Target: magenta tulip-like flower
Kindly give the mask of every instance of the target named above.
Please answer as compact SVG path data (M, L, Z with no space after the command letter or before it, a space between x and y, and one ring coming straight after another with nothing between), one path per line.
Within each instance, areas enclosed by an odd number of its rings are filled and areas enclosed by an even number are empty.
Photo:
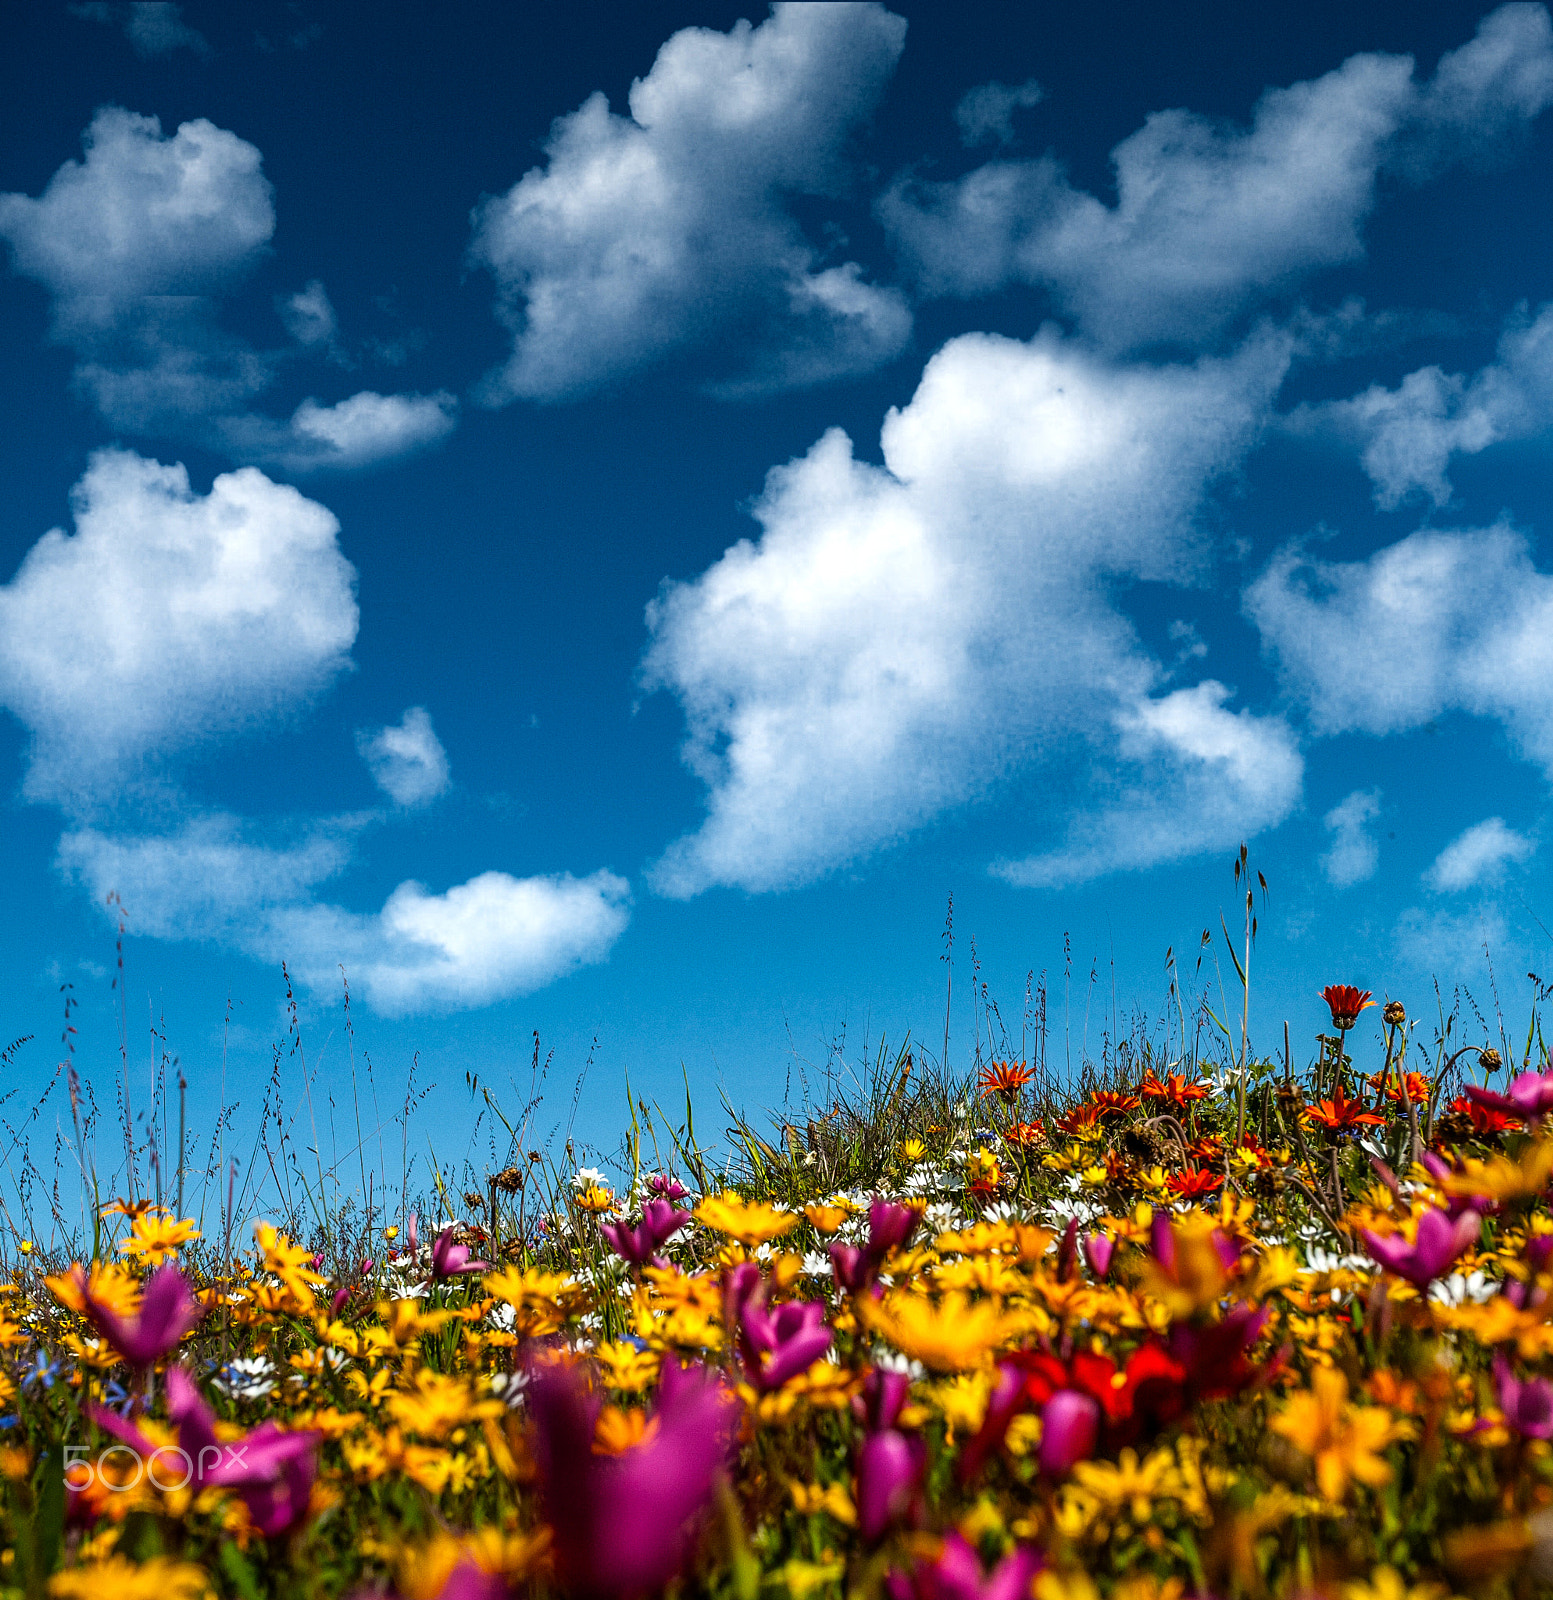
M453 1242L454 1227L449 1226L438 1235L432 1246L432 1265L434 1274L438 1279L488 1270L490 1263L472 1258L469 1248Z
M763 1393L774 1390L813 1364L830 1346L833 1334L825 1324L824 1302L785 1302L771 1314L764 1305L765 1288L756 1262L742 1262L731 1269L724 1280L725 1326L738 1332L740 1351L748 1380Z
M84 1273L77 1268L87 1311L100 1331L129 1365L144 1370L177 1347L185 1335L205 1316L207 1309L196 1300L179 1270L171 1262L154 1271L144 1287L139 1313L124 1317L92 1296Z
M1493 1369L1500 1407L1508 1424L1523 1436L1545 1440L1553 1438L1553 1383L1543 1378L1520 1380L1515 1377L1503 1354L1495 1356Z
M647 1181L649 1189L655 1197L673 1203L683 1199L687 1196L688 1190L678 1181L667 1174L657 1173L649 1177Z
M859 1449L856 1467L856 1503L859 1533L867 1544L877 1544L892 1527L909 1516L917 1500L926 1464L925 1444L919 1439L909 1438L892 1428L870 1434Z
M408 1215L406 1230L406 1248L413 1257L418 1251L418 1212L413 1211Z
M1553 1107L1553 1070L1544 1073L1524 1072L1518 1075L1503 1095L1475 1085L1468 1085L1465 1092L1470 1099L1488 1109L1509 1113L1529 1122L1538 1123Z
M1410 1247L1401 1236L1382 1237L1368 1229L1360 1231L1367 1252L1383 1267L1423 1290L1440 1275L1479 1237L1482 1219L1476 1211L1468 1210L1453 1219L1443 1210L1429 1209L1419 1218L1415 1244Z
M671 1357L665 1364L655 1411L656 1427L643 1442L616 1455L595 1455L592 1441L602 1398L588 1392L579 1372L566 1364L538 1368L525 1395L535 1426L535 1460L561 1580L576 1593L593 1600L655 1593L683 1567L695 1520L710 1502L716 1478L734 1449L732 1426L738 1404L724 1386L697 1366L682 1370Z
M891 1600L1025 1600L1032 1579L1045 1566L1041 1553L1021 1545L1002 1559L991 1573L985 1573L976 1552L956 1529L945 1537L939 1556L933 1562L920 1561L910 1576L892 1572L886 1582Z
M876 1198L869 1208L869 1240L863 1248L833 1243L829 1248L833 1274L839 1287L850 1293L861 1293L870 1287L885 1259L905 1244L916 1227L919 1213L912 1207Z
M910 1379L905 1372L875 1368L870 1370L865 1378L861 1395L852 1400L854 1413L870 1432L876 1432L893 1427L909 1393Z
M618 1223L600 1222L600 1231L615 1253L631 1265L641 1267L652 1261L667 1240L692 1220L690 1214L676 1209L670 1200L659 1198L647 1202L643 1209L642 1221L633 1229L623 1221Z
M1089 1234L1084 1241L1084 1254L1092 1272L1096 1279L1103 1280L1108 1275L1115 1251L1114 1241L1102 1232L1097 1231Z
M176 1466L164 1463L157 1469L166 1478L183 1474L190 1488L219 1487L233 1489L244 1502L252 1526L265 1537L278 1537L291 1531L306 1518L317 1465L317 1448L323 1434L311 1431L286 1431L270 1420L241 1438L217 1441L214 1415L186 1370L175 1366L167 1372L168 1412L177 1427L181 1459ZM104 1407L90 1406L87 1411L98 1424L133 1449L149 1464L159 1451L134 1425Z
M1076 1462L1088 1459L1094 1452L1100 1421L1100 1408L1094 1399L1073 1389L1060 1389L1049 1398L1042 1412L1042 1434L1038 1457L1041 1470L1050 1479L1063 1478Z

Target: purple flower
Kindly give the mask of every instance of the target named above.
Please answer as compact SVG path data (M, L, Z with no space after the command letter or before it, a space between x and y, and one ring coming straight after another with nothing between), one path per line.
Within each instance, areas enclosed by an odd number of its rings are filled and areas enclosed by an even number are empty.
M855 1294L864 1291L869 1285L876 1269L864 1249L833 1242L828 1248L833 1274L839 1287L849 1293Z
M925 1447L921 1439L910 1439L896 1430L887 1429L868 1435L858 1453L856 1469L856 1501L859 1534L867 1544L877 1544L893 1525L907 1518L916 1502L926 1465Z
M1516 1077L1504 1095L1475 1085L1468 1085L1465 1092L1470 1099L1488 1109L1509 1113L1536 1124L1553 1108L1553 1069L1545 1073L1523 1072Z
M154 1271L145 1286L138 1315L124 1317L92 1296L83 1272L81 1278L86 1308L99 1329L129 1365L144 1370L178 1346L183 1337L206 1315L207 1309L196 1300L178 1269L169 1263Z
M939 1557L933 1562L919 1562L909 1578L893 1572L886 1581L891 1600L1025 1600L1032 1578L1044 1567L1044 1559L1038 1551L1022 1545L1004 1557L990 1574L984 1574L978 1555L956 1529L945 1537Z
M764 1307L764 1288L757 1263L743 1261L730 1271L725 1285L725 1323L738 1329L741 1354L749 1381L764 1393L775 1389L805 1370L824 1354L833 1340L826 1323L824 1302L785 1302L769 1314Z
M409 1215L406 1228L406 1248L413 1257L418 1251L418 1212L412 1211Z
M676 1180L667 1174L659 1173L650 1176L647 1181L649 1190L658 1198L674 1204L687 1196L688 1190Z
M878 1432L893 1427L909 1393L910 1379L905 1372L873 1368L866 1375L861 1396L853 1399L854 1412L870 1432Z
M468 1247L453 1242L454 1227L450 1225L439 1234L432 1246L432 1265L434 1274L438 1279L488 1270L489 1263L471 1258L471 1253Z
M1494 1374L1500 1406L1507 1423L1523 1436L1545 1440L1553 1437L1553 1384L1542 1378L1517 1380L1502 1353L1494 1358Z
M661 1198L649 1201L644 1207L641 1223L633 1229L623 1221L618 1223L600 1222L600 1231L616 1254L633 1266L642 1267L653 1259L668 1239L691 1221L690 1214L676 1209L670 1200Z
M1095 1400L1073 1389L1060 1389L1047 1401L1042 1414L1042 1435L1039 1452L1039 1463L1042 1473L1053 1479L1064 1477L1074 1464L1091 1456L1096 1444L1100 1418L1099 1406Z
M885 1258L906 1243L917 1225L919 1212L912 1207L875 1198L869 1208L869 1242L862 1248L837 1243L830 1246L829 1251L834 1277L841 1288L850 1293L861 1293L871 1286Z
M1115 1251L1114 1241L1102 1232L1096 1231L1088 1235L1084 1242L1084 1254L1092 1272L1097 1280L1104 1280L1108 1275Z
M595 1455L592 1444L601 1398L589 1394L577 1369L564 1364L538 1368L526 1395L535 1426L535 1459L562 1582L589 1600L656 1592L680 1570L688 1550L692 1522L710 1501L716 1476L729 1459L732 1447L731 1424L737 1403L722 1384L697 1367L682 1370L671 1358L665 1365L656 1407L657 1428L644 1442L616 1455Z
M1058 1245L1056 1265L1056 1276L1059 1282L1065 1282L1071 1277L1077 1258L1077 1248L1079 1224L1077 1218L1072 1218L1065 1228Z
M178 1429L178 1439L192 1488L217 1487L234 1489L245 1504L252 1526L267 1538L283 1535L297 1526L307 1515L317 1465L316 1452L322 1434L310 1431L288 1432L269 1420L245 1436L218 1442L214 1415L184 1367L172 1367L167 1374L168 1412ZM158 1450L134 1425L99 1406L87 1408L94 1421L150 1461Z
M1440 1209L1429 1209L1419 1218L1415 1243L1411 1248L1401 1236L1383 1237L1370 1230L1360 1230L1367 1251L1380 1265L1421 1289L1426 1288L1479 1237L1482 1219L1476 1211L1468 1210L1454 1219Z

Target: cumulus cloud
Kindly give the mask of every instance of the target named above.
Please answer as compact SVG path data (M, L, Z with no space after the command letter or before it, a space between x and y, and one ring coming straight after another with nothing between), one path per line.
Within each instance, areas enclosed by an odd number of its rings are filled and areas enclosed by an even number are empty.
M1500 817L1491 817L1467 829L1440 853L1427 875L1427 881L1437 890L1456 891L1498 881L1506 865L1526 861L1535 850L1535 841L1509 828Z
M166 466L122 450L99 451L72 493L75 534L54 528L34 545L0 595L0 700L33 735L26 792L74 806L89 802L154 771L175 751L273 719L312 697L347 666L358 623L353 569L338 547L339 523L326 508L251 468L216 477L208 495L193 492L183 465Z
M1014 885L1059 888L1112 872L1179 860L1281 823L1299 801L1304 765L1291 732L1279 719L1224 709L1230 690L1213 679L1205 682L1139 703L1117 714L1119 795L1076 819L1064 848L997 865L993 871Z
M361 914L311 900L311 890L340 871L349 857L350 820L317 825L313 836L297 846L279 848L255 841L236 819L211 816L169 835L117 836L86 828L64 835L58 857L65 875L100 899L112 890L122 898L137 930L159 937L219 941L267 961L286 961L303 981L317 988L336 983L343 964L354 988L378 1011L390 1015L477 1007L540 987L579 967L604 960L630 920L630 891L626 881L604 870L580 879L565 875L518 878L490 871L436 895L412 880L399 885L376 914Z
M1353 792L1325 815L1324 824L1332 843L1320 862L1326 877L1334 887L1345 888L1372 879L1378 867L1378 846L1368 827L1380 816L1380 792L1375 790Z
M220 299L250 278L267 254L275 223L273 196L257 147L201 118L164 135L158 120L109 106L98 111L84 137L84 160L64 162L40 196L0 194L0 237L8 241L15 271L40 283L51 296L51 337L76 353L75 388L112 427L132 434L190 440L228 456L294 470L361 467L435 443L453 428L457 407L449 394L385 396L368 391L329 406L305 400L289 423L254 411L254 404L275 382L277 360L220 327ZM313 282L280 308L292 337L326 355L336 351L334 313L321 284Z
M171 0L131 0L127 3L111 3L107 0L86 0L67 8L77 18L117 27L123 32L137 55L144 60L159 58L187 48L203 58L214 54L205 37L182 20L182 7Z
M727 33L685 28L665 42L647 76L632 83L626 117L612 113L602 92L554 123L544 163L476 210L471 256L497 279L500 315L514 335L513 355L488 386L490 400L571 398L661 361L673 352L696 350L720 363L714 382L729 393L791 388L872 369L898 355L910 334L911 315L900 292L868 283L855 262L825 265L786 204L790 196L839 197L850 184L849 142L871 115L902 49L906 23L877 4L778 4L759 28L741 20Z
M1303 704L1314 732L1323 735L1352 731L1381 735L1412 729L1455 709L1503 722L1526 756L1553 775L1553 577L1536 569L1526 537L1506 525L1480 530L1419 532L1356 563L1320 562L1295 545L1281 551L1246 592L1244 607L1276 662L1286 689Z
M1252 306L1298 287L1311 274L1362 258L1363 232L1382 174L1420 183L1460 160L1483 159L1553 103L1553 25L1541 4L1509 4L1488 15L1471 41L1443 57L1431 79L1418 82L1411 57L1361 53L1317 80L1267 92L1247 129L1179 110L1158 111L1111 152L1118 197L1114 207L1071 186L1056 160L993 161L950 183L904 178L880 201L880 215L924 293L975 296L1017 281L1044 286L1089 335L1114 349L1174 340L1193 345L1216 339Z
M738 543L695 581L668 584L650 608L644 683L674 691L687 713L686 762L710 789L706 822L671 847L652 873L660 892L687 896L716 883L766 890L806 881L895 838L1061 745L1096 737L1105 757L1157 762L1188 786L1210 773L1234 779L1195 835L1240 836L1228 813L1263 826L1298 788L1297 761L1280 730L1225 710L1216 683L1151 701L1162 676L1103 587L1134 579L1185 582L1202 573L1206 548L1193 519L1207 485L1249 449L1287 365L1287 343L1267 335L1225 360L1206 358L1191 366L1124 367L1093 357L1048 329L1027 344L987 334L954 339L930 361L910 405L890 412L882 429L883 468L855 460L847 435L832 429L803 457L773 471L754 510L762 538ZM1266 784L1250 769L1268 760Z
M1420 494L1443 506L1452 494L1446 472L1453 455L1477 453L1499 442L1536 437L1553 427L1553 305L1541 307L1534 319L1523 306L1509 320L1500 339L1496 359L1470 378L1431 365L1408 374L1394 390L1377 385L1352 398L1299 407L1285 422L1290 431L1305 435L1334 437L1358 449L1380 506L1392 509L1409 495Z
M1034 78L1012 87L996 81L970 89L955 106L954 117L964 146L971 148L986 144L1007 145L1014 141L1013 113L1017 110L1032 108L1044 99L1044 90Z
M408 709L398 725L357 733L357 747L377 784L398 806L411 807L423 805L447 791L450 781L449 763L445 751L434 731L429 713L421 706Z

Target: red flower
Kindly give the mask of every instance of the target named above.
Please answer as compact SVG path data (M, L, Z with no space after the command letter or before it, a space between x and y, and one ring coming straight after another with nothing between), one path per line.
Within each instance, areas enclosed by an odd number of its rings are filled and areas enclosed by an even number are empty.
M1055 1126L1061 1133L1076 1134L1096 1129L1100 1122L1100 1114L1094 1106L1085 1104L1076 1107L1068 1114L1055 1119Z
M1363 1102L1345 1096L1340 1084L1335 1091L1333 1099L1320 1101L1304 1110L1305 1118L1326 1128L1333 1133L1344 1131L1363 1125L1384 1126L1385 1120L1382 1116L1362 1109Z
M1361 991L1352 985L1329 985L1321 993L1321 997L1329 1006L1333 1025L1343 1032L1354 1027L1360 1012L1374 1004L1370 991Z
M1007 1144L1023 1147L1035 1146L1046 1143L1046 1134L1043 1124L1038 1120L1034 1122L1020 1122L1014 1123L1004 1130L1002 1136Z
M1491 1135L1519 1127L1523 1120L1513 1113L1482 1105L1464 1095L1458 1095L1448 1106L1448 1112L1469 1117L1475 1133L1481 1136Z
M1189 1103L1207 1098L1210 1092L1207 1086L1199 1083L1188 1083L1183 1074L1170 1073L1162 1083L1149 1071L1140 1087L1142 1098L1163 1100L1181 1110L1185 1110Z
M1182 1199L1193 1200L1212 1193L1221 1187L1224 1181L1223 1175L1206 1169L1189 1167L1167 1179L1167 1186L1171 1193Z
M1023 1087L1034 1077L1034 1070L1027 1068L1023 1063L995 1062L979 1071L979 1084L983 1097L995 1094L1012 1101Z

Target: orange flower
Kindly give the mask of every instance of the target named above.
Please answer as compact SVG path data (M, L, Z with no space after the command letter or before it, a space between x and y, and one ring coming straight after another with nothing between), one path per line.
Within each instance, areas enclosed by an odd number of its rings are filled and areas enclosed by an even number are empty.
M1162 1083L1150 1070L1140 1087L1140 1093L1143 1098L1163 1100L1183 1111L1189 1103L1207 1098L1209 1094L1208 1086L1200 1083L1188 1083L1183 1074L1170 1073Z
M1094 1132L1099 1128L1100 1114L1093 1105L1085 1104L1076 1107L1069 1113L1055 1119L1055 1126L1061 1132L1073 1135Z
M1139 1097L1113 1091L1095 1091L1090 1097L1088 1104L1094 1108L1098 1116L1105 1118L1120 1116L1139 1107Z
M1385 1119L1379 1115L1363 1110L1361 1101L1346 1097L1339 1084L1332 1100L1323 1100L1307 1108L1303 1114L1308 1121L1319 1124L1334 1133L1363 1125L1384 1126Z
M1333 1025L1343 1032L1354 1026L1361 1012L1374 1004L1370 991L1362 991L1351 985L1329 985L1321 993L1321 997L1329 1006Z
M1195 1200L1212 1193L1221 1187L1224 1181L1223 1174L1196 1167L1189 1167L1167 1179L1167 1186L1171 1193L1182 1199Z
M995 1062L979 1071L979 1084L983 1097L995 1094L1012 1101L1035 1074L1022 1063Z
M1429 1098L1430 1086L1428 1078L1423 1074L1409 1071L1406 1075L1406 1085L1410 1102L1417 1107L1426 1104ZM1378 1074L1370 1076L1366 1080L1373 1088L1384 1091L1386 1098L1401 1106L1402 1098L1399 1080L1401 1073L1391 1074Z
M1002 1132L1005 1143L1021 1147L1028 1147L1045 1144L1047 1137L1043 1124L1038 1120L1034 1122L1018 1122L1012 1124Z

